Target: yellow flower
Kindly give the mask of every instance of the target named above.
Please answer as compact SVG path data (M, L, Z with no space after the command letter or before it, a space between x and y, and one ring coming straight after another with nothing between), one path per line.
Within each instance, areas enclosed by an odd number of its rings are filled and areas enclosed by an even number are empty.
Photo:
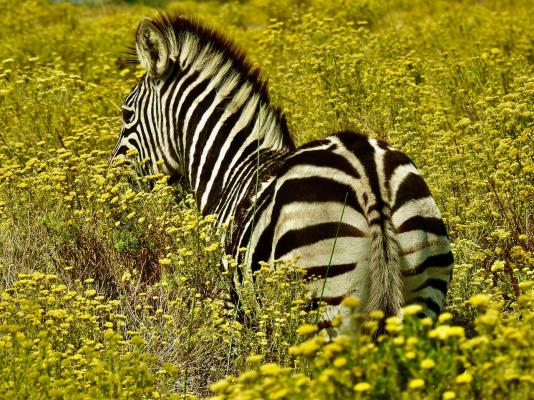
M67 317L68 315L67 311L63 309L55 309L48 311L48 315L51 317L59 319L63 319Z
M347 360L345 357L339 357L335 359L333 363L334 367L339 368L340 368L347 364L348 361Z
M431 318L430 317L426 317L421 320L421 324L426 327L428 327L432 326L433 322Z
M400 325L402 324L402 320L399 317L393 316L392 317L388 317L385 322L387 323L385 324Z
M243 382L255 380L258 376L257 371L253 370L252 370L241 373L241 374L238 379L239 379L240 382Z
M423 310L423 307L421 305L417 304L413 304L411 305L405 306L403 309L403 315L406 316L412 316L416 315Z
M446 325L442 325L432 330L428 333L428 337L434 339L445 340L449 338L449 337L453 337L464 338L465 334L465 331L463 327Z
M464 338L465 336L465 330L463 327L457 326L453 326L449 328L448 335L449 337L453 337Z
M337 315L331 320L331 324L334 328L338 327L342 324L343 320L341 315Z
M344 349L337 343L330 343L325 346L324 345L323 351L326 356L328 358L337 353L341 352Z
M439 315L438 319L439 323L443 323L442 324L452 319L453 317L452 313L446 312Z
M263 357L262 355L258 355L255 354L248 356L246 360L248 363L253 365L258 364L262 361Z
M473 377L469 372L465 371L465 372L461 374L456 377L456 383L461 384L468 384L472 382L473 378Z
M131 280L131 274L127 269L123 274L121 278L121 279L123 282L127 282Z
M435 364L434 360L430 359L427 358L427 359L422 360L420 366L421 364L421 368L426 369L430 369L434 367L435 367L436 364Z
M297 333L302 336L307 336L312 334L318 331L318 327L316 325L308 324L303 324L305 325L301 325L297 330Z
M474 306L480 307L484 307L488 305L490 300L489 296L488 296L484 294L476 294L469 299L469 303Z
M325 384L330 381L331 381L332 377L336 374L336 371L334 369L330 368L325 368L327 369L323 369L318 378L319 382L323 383L321 384Z
M204 251L210 253L208 252L213 252L217 250L219 246L219 244L218 243L214 243L204 248Z
M402 321L400 318L396 317L390 317L386 319L386 324L385 328L387 332L393 333L400 332L402 329Z
M369 383L365 382L361 382L357 384L352 388L357 392L362 392L369 391L372 387Z
M456 398L456 393L452 391L447 391L443 393L442 400L452 400Z
M300 355L309 356L315 354L319 350L322 339L319 337L315 337L308 340L300 344L301 345L294 346L289 349L289 353L292 355Z
M534 281L530 280L531 281L525 281L518 284L519 288L526 290L533 286L534 286Z
M217 393L221 393L225 391L225 389L229 387L229 382L226 380L222 380L215 383L211 384L209 388L212 392Z
M409 381L408 388L411 389L419 389L425 386L425 382L423 379L417 378Z
M399 337L395 337L393 340L393 342L394 344L399 346L404 344L405 342L405 341L404 337L400 336Z
M496 324L498 320L499 316L499 314L497 310L493 309L488 309L485 314L478 317L476 320L485 325L492 326Z
M260 371L263 375L274 376L279 375L283 370L278 364L274 363L269 363L265 364L260 367Z
M347 296L349 297L345 297L341 303L343 305L349 308L353 309L357 307L360 303L360 301L357 297L353 296Z
M502 271L504 268L504 262L499 260L497 261L495 261L492 266L491 269L492 272Z
M380 310L374 310L370 312L369 315L371 318L379 320L383 318L384 318L384 312Z

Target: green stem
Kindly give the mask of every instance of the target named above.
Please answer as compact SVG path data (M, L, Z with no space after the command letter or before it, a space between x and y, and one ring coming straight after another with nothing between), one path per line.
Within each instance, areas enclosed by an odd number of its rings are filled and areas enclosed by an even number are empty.
M328 277L331 267L333 257L339 233L340 227L344 214L346 206L348 195L348 191L345 196L344 202L340 219L337 226L336 235L334 241L333 246L329 260L327 270L325 275L323 284L320 297L319 300L319 306L322 301ZM317 323L319 319L319 313L316 313L315 323Z

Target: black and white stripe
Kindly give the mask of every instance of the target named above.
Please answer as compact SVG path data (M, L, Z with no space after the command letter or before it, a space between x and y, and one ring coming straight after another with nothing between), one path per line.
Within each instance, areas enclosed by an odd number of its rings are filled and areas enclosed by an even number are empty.
M327 304L323 317L326 322L339 312L346 312L340 303L348 294L362 298L364 310L381 309L388 315L399 315L404 304L421 304L424 314L435 318L443 306L452 270L453 259L445 226L427 186L407 156L384 143L353 132L342 132L295 149L282 113L270 105L266 88L257 71L246 62L242 53L219 34L197 22L183 17L162 16L157 20L144 19L138 28L136 46L138 56L147 73L134 88L123 105L124 125L113 155L118 156L136 148L140 159L151 158L143 173L160 171L185 178L203 214L218 214L218 223L227 223L234 217L234 230L224 239L227 253L248 263L251 272L259 268L259 262L298 258L308 274L322 278L310 283L310 289L318 298L328 272L323 300ZM237 250L245 246L251 250L243 255ZM335 241L335 248L329 269L329 260Z

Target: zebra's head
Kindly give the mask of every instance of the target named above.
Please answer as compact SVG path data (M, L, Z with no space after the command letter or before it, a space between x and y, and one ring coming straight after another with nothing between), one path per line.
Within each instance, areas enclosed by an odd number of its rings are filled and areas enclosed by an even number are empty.
M172 175L182 175L181 167L177 158L169 158L170 146L169 139L176 124L174 120L175 116L165 110L163 90L167 81L172 80L171 71L176 63L176 40L174 32L166 32L149 18L143 18L137 30L135 48L140 64L147 71L125 99L122 109L123 124L120 135L110 160L134 153L138 161L144 161L141 170L143 174L162 172Z
M243 52L220 33L195 20L181 16L169 16L164 14L153 21L147 18L142 20L137 30L135 46L138 60L146 72L125 100L123 107L123 127L112 157L122 156L133 150L137 152L138 160L150 159L141 166L142 174L164 172L173 178L184 177L194 192L205 191L207 186L211 187L217 178L225 185L229 177L225 173L213 174L221 170L221 166L242 161L257 151L288 151L294 148L283 113L277 108L270 105L266 85L257 68L248 63Z

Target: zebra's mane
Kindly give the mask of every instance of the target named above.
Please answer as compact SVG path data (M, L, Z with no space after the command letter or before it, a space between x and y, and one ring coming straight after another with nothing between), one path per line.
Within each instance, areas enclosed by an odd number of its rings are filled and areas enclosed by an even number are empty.
M295 149L295 145L288 128L285 115L280 107L271 105L266 80L262 75L259 68L251 63L244 52L228 38L214 28L206 26L203 22L194 18L177 14L171 15L161 12L153 21L154 25L163 32L169 42L175 49L174 57L182 57L180 53L181 47L189 34L198 40L198 45L193 54L186 56L193 58L201 57L206 54L206 50L214 55L221 54L224 59L231 60L234 68L242 79L250 84L254 93L258 95L261 102L271 111L276 123L280 129L282 142L291 150Z

